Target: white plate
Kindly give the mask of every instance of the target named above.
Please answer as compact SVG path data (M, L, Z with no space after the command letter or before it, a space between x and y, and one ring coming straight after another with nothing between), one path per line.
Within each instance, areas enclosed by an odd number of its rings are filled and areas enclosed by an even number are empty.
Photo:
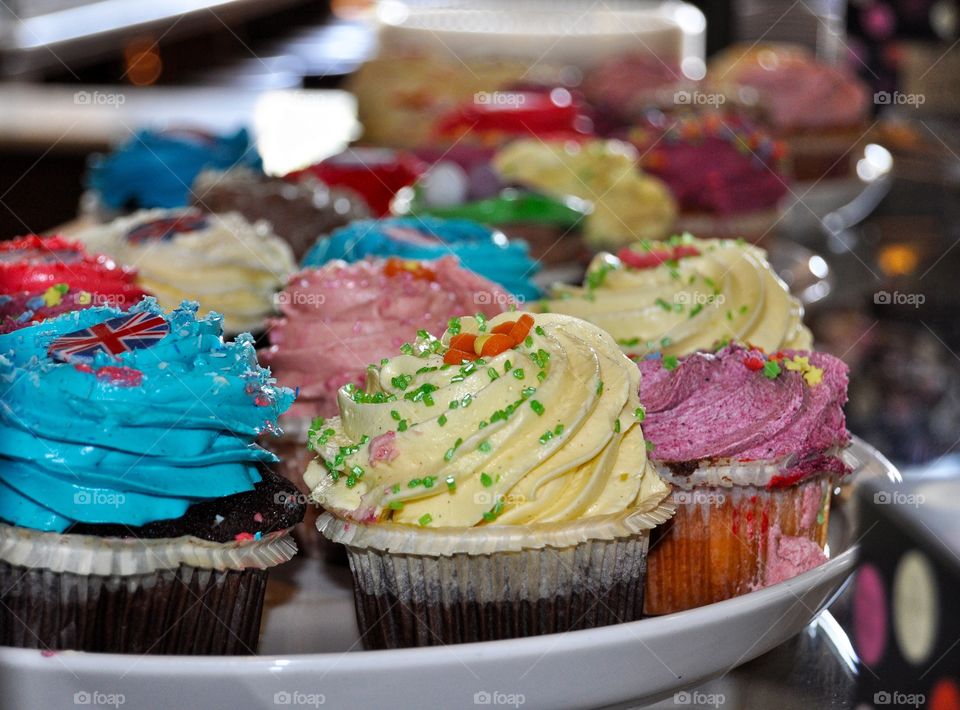
M648 703L722 674L758 656L797 633L829 605L855 565L856 547L850 544L850 505L837 505L831 527L835 555L826 564L786 582L727 601L668 616L594 629L515 640L389 651L360 652L348 571L306 559L287 565L271 583L260 656L245 658L132 656L70 652L47 654L24 649L0 648L0 708L68 708L83 704L132 708L202 708L206 710L292 707L407 708L455 708L482 705L558 709ZM859 477L900 478L895 468L869 445L855 439L852 451L863 464Z

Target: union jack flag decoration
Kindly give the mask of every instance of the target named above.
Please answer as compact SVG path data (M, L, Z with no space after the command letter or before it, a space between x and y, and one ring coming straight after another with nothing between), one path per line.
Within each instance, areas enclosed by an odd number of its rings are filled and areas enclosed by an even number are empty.
M170 332L170 326L162 316L144 312L120 316L68 334L54 340L48 348L48 354L52 359L63 362L80 361L92 361L97 352L102 352L113 355L153 346Z
M208 224L207 219L204 215L189 213L175 217L171 217L154 220L138 225L127 232L126 238L130 243L138 244L148 241L160 240L165 241L173 238L176 234L196 231L207 228Z

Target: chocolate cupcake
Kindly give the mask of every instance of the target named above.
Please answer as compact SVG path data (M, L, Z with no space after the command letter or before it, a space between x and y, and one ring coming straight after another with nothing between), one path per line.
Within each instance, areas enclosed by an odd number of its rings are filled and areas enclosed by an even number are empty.
M0 617L0 644L34 648L131 653L198 654L255 653L268 568L289 559L296 552L288 530L303 517L303 508L292 485L259 467L275 459L253 442L291 404L293 393L276 385L257 363L249 335L224 344L219 316L196 319L196 307L185 305L165 315L151 298L124 312L105 307L77 311L0 337L0 377L12 384L0 416L0 578L5 592Z
M339 391L340 416L319 424L310 434L310 448L316 455L304 477L316 500L329 510L317 523L323 535L346 546L355 585L357 615L364 643L371 648L443 644L529 636L630 621L640 618L649 530L670 517L671 509L661 503L669 491L648 464L637 395L639 372L608 335L586 322L565 316L505 313L493 318L453 318L441 340L425 334L406 353L370 368L364 389L348 385Z

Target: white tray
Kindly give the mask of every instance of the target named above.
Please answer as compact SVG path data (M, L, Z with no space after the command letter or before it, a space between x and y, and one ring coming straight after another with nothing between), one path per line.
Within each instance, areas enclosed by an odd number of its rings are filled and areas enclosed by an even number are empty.
M0 708L71 708L79 706L138 708L194 708L233 710L293 707L358 708L472 708L479 705L561 709L649 703L718 676L766 652L797 633L830 604L855 565L857 549L851 542L851 502L843 495L833 514L831 529L833 556L826 564L786 582L727 601L676 614L603 628L506 641L387 651L360 651L348 570L303 558L286 565L271 579L260 656L246 658L129 656L0 648ZM852 452L864 464L857 477L900 478L895 468L872 447L855 438Z

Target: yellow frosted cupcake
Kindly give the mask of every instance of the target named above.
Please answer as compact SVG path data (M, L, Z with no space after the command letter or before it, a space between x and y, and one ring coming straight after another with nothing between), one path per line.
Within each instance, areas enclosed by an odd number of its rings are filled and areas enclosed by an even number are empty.
M425 335L398 357L371 367L364 390L347 385L339 393L341 416L315 426L309 443L316 456L304 475L316 501L330 511L317 525L328 538L346 544L356 586L357 613L365 643L371 647L426 645L516 637L610 624L640 618L649 529L668 518L673 510L662 503L669 490L650 466L640 425L639 372L608 335L589 323L567 316L505 313L490 320L468 317L453 320L441 340Z
M556 285L540 306L543 311L566 313L589 321L609 332L628 355L641 356L657 350L668 356L678 356L713 347L718 343L734 340L750 343L772 353L782 349L810 349L812 334L802 323L803 307L769 265L763 249L735 240L700 240L686 234L661 243L642 242L620 251L617 256L607 253L598 255L589 267L584 286Z

